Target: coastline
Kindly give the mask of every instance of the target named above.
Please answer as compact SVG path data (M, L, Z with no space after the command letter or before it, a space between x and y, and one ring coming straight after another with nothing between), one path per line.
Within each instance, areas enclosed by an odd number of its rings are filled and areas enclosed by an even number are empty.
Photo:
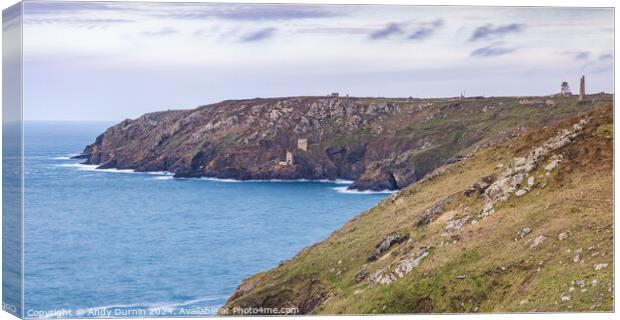
M95 165L80 163L72 163L68 164L59 164L56 166L65 167L72 167L78 170L111 173L141 174L161 176L157 180L167 180L171 179L180 180L202 180L226 183L322 183L340 185L351 185L355 181L344 179L289 179L250 179L244 180L228 178L202 177L174 177L174 173L165 171L138 171L131 169L99 168L99 165ZM331 189L341 193L350 194L392 194L400 190L376 190L378 191L350 189L346 187L336 187ZM51 157L52 160L74 160L77 158L66 156Z

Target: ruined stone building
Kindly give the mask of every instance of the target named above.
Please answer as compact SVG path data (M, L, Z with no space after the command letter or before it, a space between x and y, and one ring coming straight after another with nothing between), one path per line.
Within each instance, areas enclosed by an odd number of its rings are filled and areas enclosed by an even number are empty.
M289 151L287 151L286 154L286 164L289 165L293 165L294 163L293 153Z
M285 161L279 161L278 164L284 166L294 165L294 160L293 153L289 151L286 151L285 157Z
M580 79L579 97L579 101L585 101L586 96L585 89L585 76L582 76Z
M304 151L307 151L308 144L308 140L304 138L302 139L298 139L297 142L297 148Z

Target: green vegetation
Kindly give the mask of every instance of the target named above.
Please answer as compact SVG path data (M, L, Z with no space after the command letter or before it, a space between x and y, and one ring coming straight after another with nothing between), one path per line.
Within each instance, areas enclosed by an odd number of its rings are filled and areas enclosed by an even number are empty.
M244 292L238 291L226 306L266 306L297 305L304 312L327 314L473 312L590 311L611 311L613 307L613 155L611 138L613 134L611 107L599 107L595 100L595 110L588 114L524 133L519 136L477 151L464 161L445 166L433 178L413 184L396 195L388 197L373 208L354 218L323 241L301 251L296 257L276 268L249 278L242 285L253 288ZM484 204L484 198L474 193L467 196L465 191L484 177L497 176L508 167L513 158L526 156L533 149L586 116L590 120L574 142L556 151L564 157L557 167L549 172L544 168L550 156L528 175L533 178L532 190L519 197L513 195L506 201L495 206L495 213L483 218L477 216ZM555 117L533 106L506 111L501 121L494 120L478 126L478 131L499 130L506 125L514 125L519 121L541 121ZM397 265L422 248L428 248L428 256L410 272L386 284L373 283L368 278L382 270L396 270ZM465 126L460 130L445 132L445 144L417 153L413 157L432 156L439 152L451 153L449 145L475 138L472 127ZM375 262L367 260L386 236L397 232L410 235L411 240L390 246ZM453 199L429 225L415 227L416 223L427 210L446 197ZM455 231L445 231L447 223L468 215L476 218ZM403 129L399 134L411 134L435 127L428 124L414 123ZM577 105L572 105L563 111L578 113ZM299 291L312 294L291 294L291 284ZM369 273L360 280L355 278L366 268ZM545 240L536 245L534 240L542 236ZM531 232L520 235L526 226Z

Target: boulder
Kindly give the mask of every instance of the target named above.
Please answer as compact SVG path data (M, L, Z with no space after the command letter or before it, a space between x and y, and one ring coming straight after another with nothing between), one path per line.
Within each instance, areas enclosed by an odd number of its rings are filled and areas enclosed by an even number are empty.
M452 219L446 222L446 223L442 229L446 232L454 232L460 230L464 225L470 221L471 221L471 216L467 215L467 216L460 218Z
M557 159L552 161L551 161L543 168L548 172L549 172L553 170L557 167L558 163Z
M520 187L524 180L525 180L526 176L525 174L519 173L520 174L516 174L512 177L511 184L512 187L515 188Z
M515 196L520 197L526 194L527 192L526 190L522 189L519 190L515 192Z
M553 155L550 160L549 163L543 168L548 172L553 171L558 165L561 161L563 157L560 155Z
M427 248L423 248L417 252L414 257L407 258L400 261L395 269L395 273L401 278L410 272L421 263L422 260L427 256L428 256L429 252Z
M362 281L368 277L369 273L366 265L364 265L361 270L357 273L354 275L356 283L358 283Z
M517 157L512 159L512 166L514 167L518 167L524 165L526 162L526 158L522 157Z
M419 227L427 225L444 212L446 206L452 202L453 198L451 195L442 199L435 203L423 213L423 214L418 220L414 226Z
M377 245L373 254L366 259L370 262L371 261L375 261L395 244L399 244L409 239L410 238L409 234L402 235L397 232L388 235L384 237L382 241Z
M494 213L493 201L486 201L482 209L481 214L484 218L485 217Z
M523 238L533 231L528 227L524 227L518 232L518 236L519 238Z
M386 285L391 283L395 281L396 280L396 276L391 272L389 272L386 268L383 268L369 275L369 282L373 285Z
M535 248L539 246L545 241L547 237L544 235L540 235L533 240L531 246L530 244L530 249L531 249Z
M534 176L530 176L527 181L528 187L532 188L530 187L534 186L535 182L535 180Z

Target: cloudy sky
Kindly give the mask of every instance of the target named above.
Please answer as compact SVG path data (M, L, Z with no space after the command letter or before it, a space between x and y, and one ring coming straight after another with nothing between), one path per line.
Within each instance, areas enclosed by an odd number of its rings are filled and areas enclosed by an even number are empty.
M291 5L253 5L182 3L99 3L25 2L23 23L24 47L24 96L25 118L32 120L120 120L163 109L189 108L228 99L305 95L324 95L334 91L355 96L418 97L437 97L456 96L463 92L467 95L543 95L558 92L561 81L568 81L574 92L578 90L578 77L584 74L589 92L613 91L613 9L554 8Z

